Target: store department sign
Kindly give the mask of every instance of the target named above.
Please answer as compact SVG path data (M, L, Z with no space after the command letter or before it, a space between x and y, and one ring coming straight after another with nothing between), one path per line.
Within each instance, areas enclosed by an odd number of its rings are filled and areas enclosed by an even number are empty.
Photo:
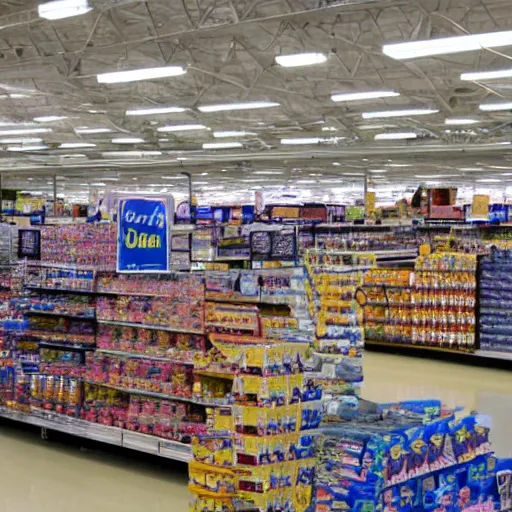
M152 197L144 196L134 197L119 198L118 214L117 267L117 272L169 272L171 268L171 229L174 213L174 202L172 196L166 196Z

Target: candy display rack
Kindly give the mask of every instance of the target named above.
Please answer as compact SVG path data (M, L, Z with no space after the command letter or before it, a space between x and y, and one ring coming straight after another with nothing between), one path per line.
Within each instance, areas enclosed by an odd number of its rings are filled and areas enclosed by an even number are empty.
M247 336L211 335L214 351L223 356L205 362L205 371L212 375L216 373L224 377L229 371L232 375L232 407L221 414L217 411L209 423L212 431L202 439L197 439L193 446L194 461L189 465L191 499L190 512L221 509L225 511L244 510L264 512L276 510L287 510L291 512L305 512L311 504L315 461L311 434L319 426L322 416L321 391L311 386L301 373L309 345Z

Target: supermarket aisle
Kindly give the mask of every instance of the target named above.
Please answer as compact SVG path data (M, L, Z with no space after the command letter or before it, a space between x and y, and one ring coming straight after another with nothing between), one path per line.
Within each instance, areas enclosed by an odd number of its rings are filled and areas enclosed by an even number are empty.
M173 468L173 464L155 459L146 460L141 457L95 451L81 451L78 446L42 442L34 431L17 431L15 424L0 426L0 480L2 484L0 496L0 511L33 512L89 512L93 510L115 512L134 512L144 510L155 512L187 512L186 467L180 464ZM364 391L365 398L382 401L416 398L441 397L448 406L461 405L492 415L494 420L494 445L499 455L512 457L512 446L506 441L512 416L512 372L474 368L418 359L370 353L365 356L365 372L367 379Z

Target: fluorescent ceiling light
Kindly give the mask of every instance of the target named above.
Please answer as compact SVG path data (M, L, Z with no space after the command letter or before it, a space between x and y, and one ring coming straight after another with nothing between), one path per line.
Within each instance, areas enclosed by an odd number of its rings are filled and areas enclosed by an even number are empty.
M194 181L193 184L198 185L208 185L209 182L205 181Z
M86 14L93 9L89 6L87 0L58 0L42 4L38 6L38 13L40 17L50 20L55 20Z
M239 137L250 136L254 136L257 134L255 133L243 131L214 131L212 135L216 138L222 138Z
M434 114L440 111L434 109L410 109L406 110L397 110L374 112L367 112L362 114L362 117L365 119L386 118L399 117L409 117L423 115Z
M375 139L376 141L383 140L402 140L415 139L417 138L417 134L413 132L404 132L400 133L387 133L379 134L375 135Z
M30 143L36 144L40 143L44 140L40 138L8 138L6 139L0 139L0 144L32 144Z
M327 55L320 53L303 53L299 54L285 55L276 56L275 59L278 64L283 67L294 67L305 66L324 63L327 61Z
M171 180L186 179L187 179L187 176L183 175L182 176L178 175L174 176L161 176L161 179Z
M502 32L498 32L470 35L454 36L452 37L386 45L383 48L383 53L388 56L398 60L416 58L437 55L442 55L475 51L487 48L503 47L512 45L512 31L506 31Z
M299 184L313 184L318 182L315 180L297 180L296 183Z
M103 152L102 155L104 157L135 157L156 156L161 156L163 152L157 151L138 151L115 151Z
M63 120L67 119L67 116L41 116L43 117L38 117L34 118L34 121L39 123L54 122Z
M412 164L391 164L387 163L389 164L384 164L389 167L400 168L412 167Z
M32 146L9 146L6 151L16 152L20 152L37 151L44 150L48 149L48 146L44 145L36 145Z
M259 175L281 175L284 173L281 171L256 171L252 174Z
M208 128L204 125L200 124L188 124L186 125L172 125L164 126L157 128L157 132L175 132L186 131L205 130Z
M99 182L94 182L90 184L90 186L97 187L105 187L106 185L105 183Z
M449 119L445 119L445 125L470 125L479 123L480 121L473 119L455 118L451 118Z
M186 73L186 70L180 66L164 66L166 67L147 68L132 70L106 73L97 75L97 79L99 83L104 83L108 84L117 83L123 83L137 81L148 80L182 75Z
M96 144L83 142L71 142L67 143L64 143L60 144L59 149L65 149L84 148L89 148L96 147Z
M465 73L461 74L460 79L463 81L480 81L497 79L504 78L508 78L512 77L512 69L505 70L501 70L484 72L479 72Z
M329 132L334 132L339 130L335 127L327 126L329 127L322 127L322 131Z
M341 163L337 162L333 162L333 163L332 165L337 167L341 166Z
M23 129L1 130L0 132L0 136L19 135L26 135L35 134L48 133L52 132L52 129L48 128L32 128L28 129Z
M375 170L371 170L368 172L375 174L382 173L386 173L387 171L388 170L381 169L377 169Z
M340 140L344 140L346 137L335 137L327 138L315 137L310 138L285 138L280 141L282 145L309 145L323 143L334 143Z
M76 128L75 131L78 134L93 134L108 133L112 131L111 129L107 128L97 128L79 127L81 128Z
M156 115L163 114L180 113L185 112L186 109L181 107L154 107L156 108L139 109L131 110L127 110L126 113L127 116L137 116Z
M205 143L202 145L203 149L224 149L241 148L242 144L239 142L226 142L222 143Z
M393 91L373 91L371 92L349 93L339 94L335 94L331 95L332 101L337 102L342 102L357 101L371 99L377 99L381 98L396 97L401 95Z
M115 138L110 141L114 144L132 144L145 143L144 139L138 138L131 138L127 137L125 138Z
M466 172L479 172L485 170L482 168L473 168L467 167L469 168L460 168L459 171Z
M512 102L502 102L498 103L492 103L482 104L478 107L482 111L499 111L512 110Z
M348 176L365 176L365 174L363 173L352 173L348 172L350 173L342 173L343 175Z
M494 178L485 178L483 179L477 179L476 182L485 183L500 183L502 180Z
M399 127L397 125L387 124L381 124L379 125L360 125L357 127L359 130L363 130L368 131L373 130L394 129Z
M255 102L251 102L239 103L227 104L207 105L199 106L198 110L202 112L210 112L231 111L238 110L259 109L276 107L280 105L280 104L276 102L259 101Z
M430 174L428 175L415 175L416 178L423 178L427 179L438 178L447 178L460 177L460 175L458 174L437 174L439 175L434 174Z

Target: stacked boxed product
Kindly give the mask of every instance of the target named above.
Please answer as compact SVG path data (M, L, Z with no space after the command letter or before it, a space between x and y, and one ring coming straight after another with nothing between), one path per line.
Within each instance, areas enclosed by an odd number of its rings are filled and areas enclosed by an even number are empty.
M489 255L483 256L480 261L479 290L479 324L480 348L484 350L491 350L505 352L512 352L512 328L511 324L512 316L512 252L508 250L499 250L495 249Z
M364 346L364 332L362 322L362 312L355 299L358 288L362 285L365 271L375 265L375 258L370 255L343 255L322 251L308 251L306 261L311 283L310 296L311 316L316 319L316 326L313 356L309 366L312 370L308 375L323 387L326 400L326 416L353 416L357 411L361 384L363 379L362 362L362 350Z
M430 512L492 511L496 484L496 459L492 456L486 417L472 416L456 419L452 414L432 415L432 411L439 408L430 404L425 407L418 403L394 404L392 411L363 415L355 421L332 428L326 428L317 440L317 452L318 462L315 486L315 512L345 511L360 512ZM429 412L429 420L417 409Z
M190 510L194 512L243 509L264 512L282 510L293 512L305 512L311 504L313 478L315 464L313 442L311 431L319 426L322 416L321 391L311 386L302 373L307 345L248 337L213 335L214 350L222 354L223 358L216 357L204 369L211 376L217 372L223 377L230 369L233 375L232 388L233 405L230 410L223 408L211 412L210 426L215 433L207 437L196 439L193 444L194 461L189 465L191 500Z

